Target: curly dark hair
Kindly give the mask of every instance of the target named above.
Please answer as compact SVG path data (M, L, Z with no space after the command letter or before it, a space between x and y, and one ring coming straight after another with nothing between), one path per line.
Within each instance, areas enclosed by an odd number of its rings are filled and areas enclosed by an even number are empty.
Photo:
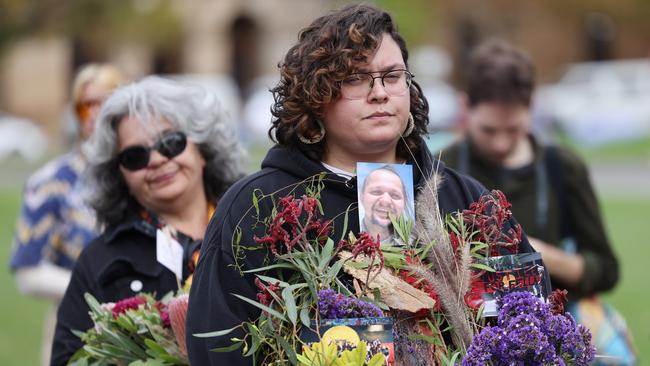
M319 134L320 128L317 121L323 118L323 108L340 97L340 82L347 76L367 64L380 44L383 34L389 34L399 47L406 66L408 69L408 53L404 39L400 35L389 13L367 5L352 5L318 18L300 32L298 38L298 43L289 50L280 65L281 77L279 84L271 90L275 101L271 109L273 117L272 126L269 131L269 137L283 146L297 147L314 160L322 160L325 147L324 141L310 145L302 143L298 138L299 134L307 138L311 138ZM426 133L428 122L428 104L419 85L413 80L410 90L410 108L415 124L413 132L397 144L397 155L405 159L420 149L420 136Z
M491 39L480 45L472 52L467 70L466 85L465 89L470 107L473 107L482 102L494 102L530 106L534 85L535 74L532 63L525 53L503 40L497 39Z

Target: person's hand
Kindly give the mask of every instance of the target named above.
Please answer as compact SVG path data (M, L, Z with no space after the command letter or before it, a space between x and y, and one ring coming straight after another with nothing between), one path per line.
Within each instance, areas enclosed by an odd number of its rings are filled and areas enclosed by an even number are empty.
M530 244L535 250L541 254L544 263L550 274L568 285L578 285L582 279L584 272L584 258L579 254L574 254L568 253L559 248L552 245L537 238L532 237L528 237Z

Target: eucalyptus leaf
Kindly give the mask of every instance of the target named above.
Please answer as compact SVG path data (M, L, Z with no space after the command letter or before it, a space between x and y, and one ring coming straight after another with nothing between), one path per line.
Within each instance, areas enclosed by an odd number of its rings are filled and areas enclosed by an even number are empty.
M266 266L248 270L242 272L245 273L253 273L262 272L274 269L295 269L295 266L289 263L277 263L275 264Z
M240 342L235 342L229 346L210 349L211 352L222 353L226 353L231 352L239 348L243 345L243 341L238 341Z
M238 294L232 294L232 295L268 313L272 315L281 320L286 322L287 320L284 316L276 310L269 307L246 297Z
M310 315L309 308L305 306L306 307L301 308L300 313L300 318L302 325L304 325L306 327L310 327L311 321Z
M296 325L297 321L298 315L295 299L293 292L291 287L286 287L282 292L282 297L284 301L284 305L286 308L288 318L292 325Z
M338 275L342 268L345 263L345 259L340 259L334 263L328 270L326 275L330 280L338 277Z
M267 283L268 284L279 284L279 286L283 288L289 286L289 283L282 281L273 277L262 275L258 275L260 274L256 275L259 279Z
M287 341L287 340L280 336L276 334L275 333L274 337L278 343L284 350L292 365L295 365L297 362L296 352L295 351Z
M241 327L241 325L239 325L228 329L210 332L202 333L196 333L192 335L199 338L206 338L217 337L226 335L230 333L234 330Z

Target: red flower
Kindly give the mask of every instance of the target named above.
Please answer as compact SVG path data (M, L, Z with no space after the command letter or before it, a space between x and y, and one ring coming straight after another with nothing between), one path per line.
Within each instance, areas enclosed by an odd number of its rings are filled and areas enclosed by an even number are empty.
M565 306L568 300L567 294L568 294L567 290L555 289L549 297L549 301L551 305L551 312L556 315L563 315L565 312Z
M412 272L405 270L401 270L399 273L400 277L406 282L415 288L419 289L427 293L435 302L434 310L438 311L442 311L442 305L439 296L433 286L427 281L414 275ZM405 260L407 265L422 264L419 258L414 256L409 253L405 253Z
M383 253L380 248L380 237L381 236L377 235L376 239L370 236L370 234L366 232L362 232L352 246L352 254L353 258L355 258L362 253L368 257L371 261L378 258L380 262L380 269L384 264L384 260Z
M318 204L318 200L316 198L309 196L303 195L302 197L303 203L303 207L306 212L313 215Z
M121 314L125 313L126 311L131 309L136 310L142 305L146 304L146 298L142 296L134 296L120 301L116 303L112 310L113 318L117 318Z
M487 194L482 196L477 202L473 202L468 209L463 211L463 217L464 221L476 234L473 240L479 241L489 245L489 250L486 254L493 256L500 255L500 248L504 248L511 253L518 253L518 246L521 241L521 226L517 225L504 231L504 228L512 215L510 209L511 205L501 191L494 190Z
M263 245L268 245L271 252L274 256L278 256L283 252L290 252L297 244L301 247L307 245L304 240L311 240L316 239L320 245L324 245L332 229L332 221L317 218L316 209L318 205L318 199L304 195L301 199L296 199L292 196L286 196L281 198L278 202L278 212L272 219L266 230L266 235L260 238L254 237L255 243Z
M480 277L474 277L470 284L470 288L466 294L465 293L464 299L465 303L471 308L477 311L484 302L482 295L485 292L483 283L480 279Z
M280 289L279 283L270 283L266 286L259 278L255 278L255 284L258 288L257 298L260 303L268 306L272 302L274 298L273 299L272 293L277 293Z

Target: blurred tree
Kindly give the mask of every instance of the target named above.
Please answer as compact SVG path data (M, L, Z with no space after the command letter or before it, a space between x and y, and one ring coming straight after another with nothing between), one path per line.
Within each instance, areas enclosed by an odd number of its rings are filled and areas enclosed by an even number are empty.
M413 48L418 45L425 43L430 43L435 40L439 14L439 2L428 0L413 0L409 1L397 0L375 0L375 5L390 12L398 25L398 29L407 42L409 48Z
M110 1L100 0L0 0L0 53L10 42L25 36L43 34L55 34L67 36L88 46L94 47L100 55L110 43L126 41L145 42L154 49L163 48L180 40L182 27L179 19L172 10L170 0L114 0Z

